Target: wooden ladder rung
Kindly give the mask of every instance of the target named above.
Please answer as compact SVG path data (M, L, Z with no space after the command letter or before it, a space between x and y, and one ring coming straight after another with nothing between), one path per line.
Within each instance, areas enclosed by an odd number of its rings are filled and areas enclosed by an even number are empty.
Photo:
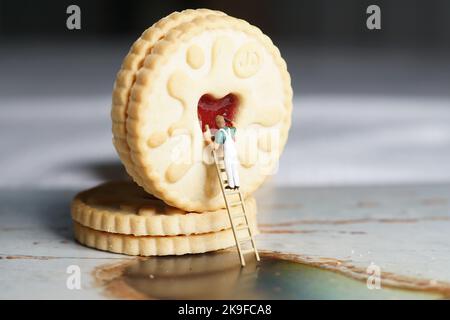
M226 195L230 195L239 194L239 190L227 190L225 193ZM228 181L226 180L225 180L226 182Z
M242 212L241 214L231 215L231 218L233 219L233 223L236 219L240 219L245 218L245 216Z
M232 202L227 205L230 207L235 207L239 205L242 205L242 202L240 201L234 201L236 202Z
M248 230L249 228L250 227L246 224L242 224L244 225L240 225L236 227L236 230L239 231L244 230Z
M243 242L247 242L253 240L251 236L249 234L248 236L241 238L240 238L237 240L241 243Z
M242 209L242 207L235 206L233 207L230 206L229 209L229 213L230 217L234 219L235 218L246 218L246 214L245 213Z

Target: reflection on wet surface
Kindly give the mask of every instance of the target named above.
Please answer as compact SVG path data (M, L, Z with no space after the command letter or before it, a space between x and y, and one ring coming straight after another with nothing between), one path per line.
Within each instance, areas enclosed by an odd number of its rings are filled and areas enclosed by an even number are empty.
M122 298L155 299L428 299L439 298L438 295L422 292L383 288L379 290L369 290L364 282L355 280L337 273L279 258L273 255L262 255L262 261L258 263L250 261L246 268L241 268L236 254L231 251L225 251L198 255L159 257L127 261L120 265L106 266L99 268L96 272L96 276L101 282L110 296Z

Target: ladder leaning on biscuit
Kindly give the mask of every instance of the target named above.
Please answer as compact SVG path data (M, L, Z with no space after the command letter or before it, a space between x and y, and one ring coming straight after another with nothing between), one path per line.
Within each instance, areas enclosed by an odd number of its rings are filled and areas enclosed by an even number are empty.
M257 261L260 261L260 259L251 228L250 227L246 212L246 209L243 196L239 188L226 190L226 187L228 183L227 176L225 175L226 171L224 163L224 157L217 154L217 151L213 149L212 153L217 174L230 223L242 268L246 265L244 256L248 253L253 253ZM208 125L207 127L208 135L211 136ZM243 248L244 245L250 245L250 247ZM238 195L238 199L232 199L237 197Z

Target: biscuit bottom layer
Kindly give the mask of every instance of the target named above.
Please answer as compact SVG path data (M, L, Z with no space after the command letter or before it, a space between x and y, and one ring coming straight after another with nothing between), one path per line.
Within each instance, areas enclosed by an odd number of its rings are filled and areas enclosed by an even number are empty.
M179 255L201 253L219 250L231 247L235 245L234 237L231 229L202 234L174 236L138 236L126 235L95 230L84 226L74 221L73 220L75 238L78 242L89 247L95 248L100 250L129 255L152 256ZM251 226L253 234L257 234L257 229L255 225Z

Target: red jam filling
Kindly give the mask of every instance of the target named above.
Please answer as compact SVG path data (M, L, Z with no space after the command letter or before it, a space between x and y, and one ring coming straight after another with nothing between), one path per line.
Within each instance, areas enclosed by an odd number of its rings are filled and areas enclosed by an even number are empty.
M198 104L198 118L203 132L207 131L206 130L206 125L208 125L210 129L218 129L215 122L215 117L220 114L229 120L234 120L237 111L238 99L235 95L231 93L219 99L214 98L211 94L205 94L199 99ZM231 125L227 120L227 126Z

